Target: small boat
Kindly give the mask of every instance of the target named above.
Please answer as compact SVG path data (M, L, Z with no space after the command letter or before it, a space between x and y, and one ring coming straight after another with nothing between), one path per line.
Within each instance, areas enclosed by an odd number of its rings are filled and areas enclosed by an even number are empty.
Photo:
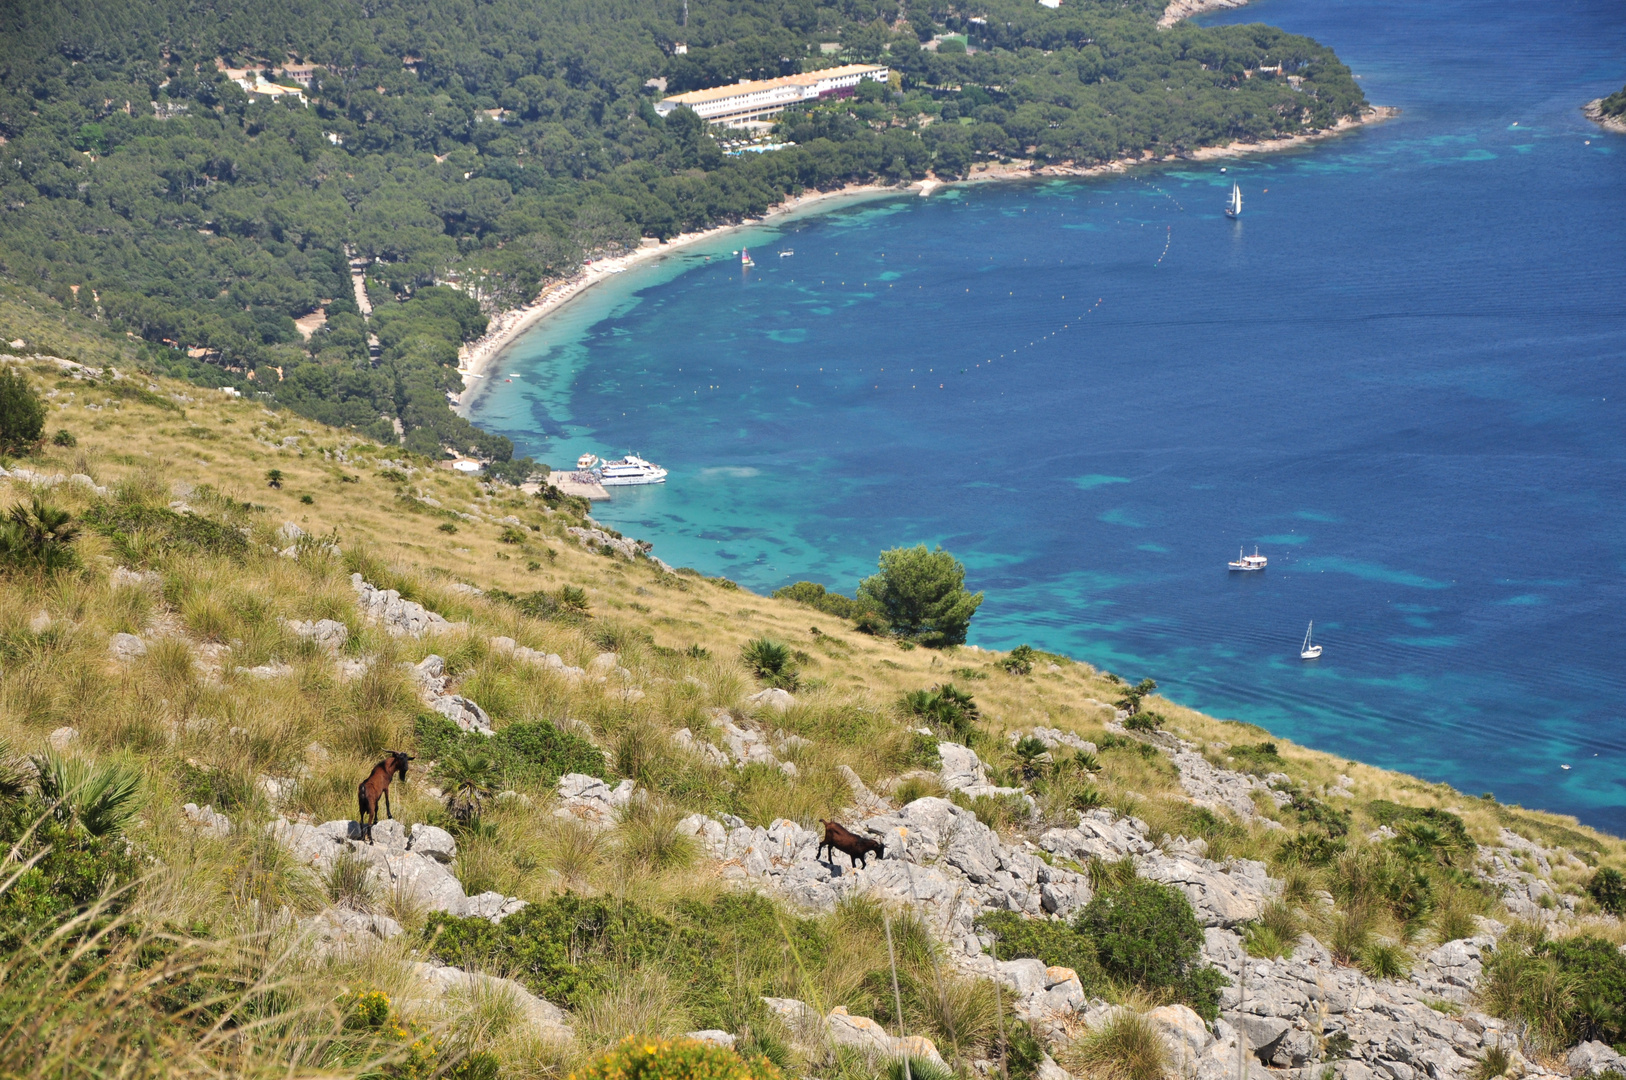
M596 455L589 453L584 453L578 459L576 466L577 470L584 471L590 470L600 463Z
M1239 185L1233 182L1231 193L1225 208L1225 213L1228 218L1234 219L1239 218L1242 211L1242 197Z
M599 471L599 481L603 487L618 486L633 486L665 483L669 471L632 454L627 454L622 460L603 463Z
M1257 546L1254 555L1244 555L1240 547L1238 560L1229 562L1227 567L1233 571L1261 571L1265 569L1268 561L1266 557L1259 555Z
M1309 625L1302 645L1300 655L1301 659L1306 660L1319 658L1322 653L1322 646L1312 643L1313 619Z
M741 262L742 266L749 267L755 265L754 261L750 256L748 250L744 249L741 249Z
M1571 766L1567 764L1564 764L1559 767L1565 771L1571 771Z
M792 257L794 255L794 251L790 249L780 251L778 254L780 258Z

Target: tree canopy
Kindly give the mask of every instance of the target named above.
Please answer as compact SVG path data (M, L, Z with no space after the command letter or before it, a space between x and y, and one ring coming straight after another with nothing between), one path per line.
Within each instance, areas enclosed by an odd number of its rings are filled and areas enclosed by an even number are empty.
M932 551L923 546L891 549L880 554L878 573L864 580L859 587L859 600L868 601L884 613L893 631L935 647L964 643L971 619L983 600L983 593L970 594L964 587L965 567L942 548Z

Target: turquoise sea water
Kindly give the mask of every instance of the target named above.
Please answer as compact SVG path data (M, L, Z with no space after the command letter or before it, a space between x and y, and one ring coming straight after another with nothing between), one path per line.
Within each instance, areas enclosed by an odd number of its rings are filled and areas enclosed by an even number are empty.
M999 648L1026 641L1161 684L1171 698L1329 750L1626 831L1626 143L1586 122L1577 107L1626 81L1626 7L1614 0L1471 5L1453 0L1265 0L1214 21L1263 20L1332 44L1360 75L1373 103L1401 106L1401 118L1299 152L1143 171L1131 177L981 186L873 200L746 231L615 279L514 345L473 416L547 462L633 450L672 469L667 486L620 493L595 516L655 544L661 557L764 590L807 577L849 591L884 546L939 542L967 561L971 585L988 593L970 640ZM1264 575L1228 574L1223 565L1243 543L1271 557ZM1325 657L1305 664L1296 649L1312 617ZM1245 189L1241 222L1219 212L1233 179ZM758 261L747 271L729 254L745 243Z

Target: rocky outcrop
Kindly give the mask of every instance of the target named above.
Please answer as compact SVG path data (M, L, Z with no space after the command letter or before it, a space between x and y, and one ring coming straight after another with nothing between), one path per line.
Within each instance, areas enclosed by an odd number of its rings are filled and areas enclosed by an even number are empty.
M431 654L412 668L419 685L421 698L431 709L455 723L461 730L489 736L494 734L490 718L478 704L468 698L446 691L450 679L446 672L444 658Z
M554 672L573 682L582 679L586 674L585 669L566 664L558 654L545 653L518 645L512 637L496 636L489 639L489 644L495 651L510 656L519 661L537 666Z
M943 742L938 745L941 764L940 777L943 787L951 791L959 791L971 798L982 796L1026 795L1022 788L1003 787L990 784L985 766L971 748L955 743Z
M776 743L752 721L743 718L743 723L736 722L736 717L726 709L714 709L711 715L711 725L718 730L727 751L697 738L685 727L673 737L675 742L714 762L726 765L732 761L739 769L751 764L761 764L780 769L790 775L797 775L794 763L781 760L776 752L787 753L796 745L806 743L797 737L780 734Z
M183 808L183 816L187 827L199 833L205 833L219 837L229 836L233 830L232 823L226 815L216 812L210 804L200 808L195 803L186 803Z
M697 813L682 820L680 831L697 837L721 864L722 877L768 887L804 907L827 911L846 895L868 894L917 907L962 957L979 957L983 950L972 923L983 911L1012 910L1035 916L1069 913L1090 899L1089 885L1082 875L1049 865L1034 852L1006 847L973 813L941 798L922 798L903 807L848 826L857 834L871 836L885 844L884 856L871 855L865 866L853 867L845 854L821 859L816 851L824 836L785 819L776 821L767 829L723 822Z
M571 773L561 777L557 786L559 805L555 811L556 816L576 818L598 828L607 828L613 825L622 811L631 803L636 787L635 780L625 779L612 789L604 780L582 774Z
M572 526L565 530L566 534L576 540L590 550L601 550L610 552L619 557L632 560L647 556L653 545L648 543L613 536L601 529Z
M1572 1075L1576 1077L1598 1076L1612 1072L1626 1077L1626 1058L1602 1042L1588 1041L1578 1045L1569 1052L1566 1063Z
M313 642L324 650L335 654L345 645L349 638L348 628L343 623L329 619L319 620L290 620L285 623L287 629L301 639Z
M109 645L109 657L115 661L129 663L146 655L147 645L143 639L135 635L120 632L112 635Z
M789 692L777 687L771 687L752 694L746 699L749 703L766 707L782 713L795 704L795 698Z
M372 828L373 843L364 842L361 825L350 821L331 821L317 827L278 818L267 826L267 831L303 865L324 876L332 872L335 862L346 854L369 864L369 877L376 890L425 912L442 911L457 915L480 916L496 923L527 905L525 901L495 893L482 893L470 898L445 863L456 856L455 841L441 829L417 824L409 835L399 821L385 820Z
M462 969L432 961L412 963L412 969L426 993L412 1003L418 1006L443 1007L447 999L469 999L499 995L511 1001L518 1021L535 1035L549 1042L570 1042L575 1038L565 1011L528 991L524 986L514 980Z
M822 1017L810 1006L800 1000L766 997L764 1001L770 1010L784 1022L794 1041L807 1052L828 1044L859 1050L873 1059L884 1060L911 1057L927 1060L946 1070L947 1066L932 1040L923 1036L894 1037L887 1033L883 1026L873 1019L851 1015L844 1006L838 1006Z
M466 628L466 624L450 622L440 615L415 602L403 599L397 590L381 590L365 581L360 573L352 573L351 583L357 594L358 607L366 618L381 625L393 636L406 636L415 638L444 632L449 630Z
M1497 888L1509 912L1520 918L1537 922L1550 922L1562 914L1574 914L1576 897L1557 893L1550 883L1553 861L1561 858L1579 870L1581 864L1570 856L1552 852L1506 828L1501 828L1498 845L1481 847L1476 854L1476 875Z

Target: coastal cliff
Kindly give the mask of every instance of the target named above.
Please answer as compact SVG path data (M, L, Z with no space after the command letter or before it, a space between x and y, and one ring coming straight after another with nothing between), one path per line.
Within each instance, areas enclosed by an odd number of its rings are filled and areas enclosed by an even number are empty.
M0 473L11 515L0 582L0 798L8 843L36 869L0 889L9 949L0 1016L27 1039L0 1041L7 1075L56 1076L67 1055L141 1076L242 1075L320 1068L329 1075L538 1076L585 1070L630 1034L662 1054L719 1046L752 1076L879 1077L897 1055L967 1075L1406 1080L1620 1073L1610 995L1626 973L1626 843L1573 821L1296 746L1251 725L1208 717L1062 655L933 648L862 632L846 618L666 565L585 518L585 505L439 469L432 459L133 368L95 367L17 347L0 358L49 408L50 440ZM355 822L357 784L389 749L413 755L370 837ZM44 958L86 933L110 978L57 978ZM877 842L867 859L820 851L824 818ZM65 798L74 776L101 778L94 798ZM1156 964L1130 946L1154 933L1168 956ZM220 1041L218 1015L258 1016ZM761 661L763 639L781 644L783 663Z
M1591 120L1607 130L1617 133L1626 134L1626 89L1621 92L1608 98L1595 99L1583 106L1583 113ZM1619 107L1612 111L1606 111L1606 106L1620 98Z

